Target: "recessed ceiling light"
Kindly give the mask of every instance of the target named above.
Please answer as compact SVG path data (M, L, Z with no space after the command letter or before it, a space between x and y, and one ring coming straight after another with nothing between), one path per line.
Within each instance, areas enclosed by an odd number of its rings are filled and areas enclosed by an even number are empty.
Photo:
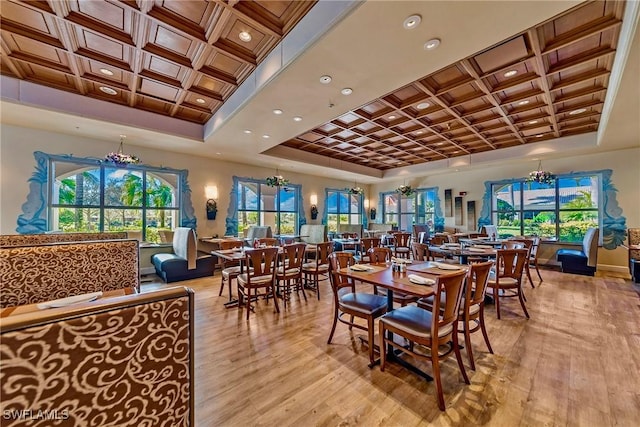
M100 68L100 72L105 75L112 76L114 75L114 72L108 69L104 68Z
M320 82L323 84L327 84L331 82L332 80L331 76L327 75L324 75L320 77Z
M238 36L241 41L245 42L249 42L253 39L252 38L251 34L246 31L241 31Z
M349 95L353 93L353 90L350 88L343 88L341 91L342 94L345 95Z
M527 123L532 125L538 123L538 120L532 120Z
M419 110L427 109L430 105L431 104L427 102L424 102L420 103L415 107Z
M416 14L408 17L403 21L403 27L406 29L413 29L417 27L420 24L421 20L421 16Z
M432 50L436 48L440 45L441 41L439 40L441 39L435 38L428 41L424 44L424 49L427 50Z
M270 135L266 134L265 134L261 136L263 137L262 138L266 139L270 138Z
M221 153L220 152L216 152L216 155L221 155Z
M117 91L112 88L104 86L100 86L99 89L103 92L110 95L117 95Z
M543 137L543 134L537 134L536 137L538 138Z
M510 70L504 73L504 77L511 77L515 76L518 72L517 70Z
M243 132L246 134L251 134L252 132L251 130L247 129L246 128Z
M395 115L391 115L387 117L389 118L387 119L392 120L396 118L396 117Z
M202 98L198 98L197 97L196 102L202 104L203 104L207 102Z
M461 150L456 150L451 153L455 154L461 152L459 151Z
M581 109L577 109L570 112L569 115L575 115L583 113L587 111L587 109L585 108L579 108Z
M415 133L418 135L419 135L423 133L424 132L420 130Z
M520 106L524 105L529 104L530 101L528 100L522 100L524 101L520 101L516 104Z
M303 120L302 117L298 116L294 116L296 117L293 117L293 120L297 122L299 122Z
M436 145L440 146L444 145L444 142L440 142L436 143Z
M281 115L283 114L283 110L279 109L275 109L274 108L273 113L277 115Z

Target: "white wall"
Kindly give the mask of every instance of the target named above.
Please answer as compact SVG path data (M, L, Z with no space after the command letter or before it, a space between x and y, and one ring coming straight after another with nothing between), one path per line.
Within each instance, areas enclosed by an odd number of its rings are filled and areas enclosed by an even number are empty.
M612 182L618 190L617 199L628 227L640 227L640 147L597 154L581 155L556 159L544 159L543 168L558 174L577 171L613 169ZM466 201L476 201L476 216L480 217L485 189L484 182L515 178L526 177L530 171L536 169L537 162L532 160L528 167L520 163L503 163L482 168L458 167L444 173L410 180L406 182L415 188L426 187L438 187L444 215L444 189L451 189L454 197L461 192L468 192L463 198L463 226L456 226L453 217L445 218L445 225L463 229L475 229L476 225L467 225ZM620 247L614 250L600 249L598 257L599 268L627 273L627 250ZM370 186L369 195L373 206L377 206L379 193L397 188L404 181L395 181ZM553 260L557 245L546 245L541 255L543 261Z
M25 203L29 188L28 180L34 171L35 163L33 153L38 150L50 154L71 154L78 157L93 157L102 158L106 153L117 150L118 140L111 143L74 136L53 133L2 124L0 143L0 234L16 234L17 218L22 212L21 206ZM232 176L263 178L276 174L273 168L263 168L140 147L125 143L125 152L139 157L143 164L189 170L188 180L192 191L192 200L197 220L197 231L199 236L223 235L225 231L225 221L232 184ZM346 188L354 185L351 180L345 181L301 174L291 171L281 170L280 174L289 179L292 184L302 184L304 210L308 224L320 223L324 206L325 188ZM217 185L219 194L217 220L207 220L205 208L205 188L209 185ZM310 194L318 195L318 208L320 213L315 221L310 218Z

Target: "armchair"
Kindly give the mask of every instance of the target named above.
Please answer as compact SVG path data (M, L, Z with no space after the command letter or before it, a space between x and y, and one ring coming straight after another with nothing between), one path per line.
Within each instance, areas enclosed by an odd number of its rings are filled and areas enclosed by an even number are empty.
M597 257L599 234L599 228L589 228L585 234L582 245L582 250L568 249L559 249L556 253L556 258L562 265L562 272L584 275L594 276L597 265Z

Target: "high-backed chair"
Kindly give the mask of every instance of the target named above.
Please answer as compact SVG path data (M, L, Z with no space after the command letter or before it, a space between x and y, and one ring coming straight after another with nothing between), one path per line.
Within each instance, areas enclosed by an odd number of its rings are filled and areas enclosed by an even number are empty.
M173 243L173 253L160 253L152 255L152 260L157 274L166 282L172 282L208 276L212 276L215 268L215 259L210 255L198 255L197 250L197 244L195 230L187 227L176 227L174 230Z
M267 301L271 297L273 298L276 312L280 312L276 296L275 287L275 282L278 252L278 248L272 247L245 250L245 262L246 268L244 273L240 274L237 278L238 286L239 308L246 302L246 319L248 320L252 309L251 302L256 301L262 295Z
M525 236L533 241L530 253L529 260L529 268L534 267L539 278L540 282L544 281L540 273L538 265L538 252L540 247L541 239L539 236Z
M249 245L253 244L254 239L259 238L269 237L269 238L273 237L272 231L270 226L250 226L247 231L246 236L244 240Z
M429 261L435 259L432 255L429 250L428 244L424 243L415 242L411 244L413 260L418 261Z
M105 296L93 301L74 304L63 307L28 311L28 306L19 307L0 322L0 377L2 381L2 408L4 413L56 415L64 420L59 422L48 418L22 418L14 422L5 418L1 425L84 426L112 426L127 427L150 426L194 426L194 340L193 291L182 286L154 291L111 297Z
M493 239L499 238L498 229L497 231L497 226L493 225L486 225L481 227L480 233L486 235L488 238Z
M221 296L226 282L228 287L229 295L229 299L232 300L232 288L231 284L232 280L237 278L241 271L240 261L222 260L221 283L219 294ZM230 250L242 247L243 243L241 240L224 240L219 243L220 250Z
M320 294L319 287L320 277L323 276L325 281L328 277L329 267L329 256L333 249L333 242L325 242L315 245L314 259L302 264L302 272L304 276L304 285L307 289L311 289L316 292L318 301L320 298Z
M597 266L597 260L599 233L599 228L588 228L583 239L581 250L569 249L559 249L556 253L556 260L562 264L562 272L591 276L594 276Z
M392 257L392 252L390 248L384 247L374 247L369 250L370 263L381 263L390 262ZM403 306L418 300L418 297L399 291L394 291L393 296L393 301ZM375 295L387 295L386 289L380 289L376 286L373 287Z
M306 302L307 298L302 281L302 266L304 262L306 245L305 243L294 243L292 244L283 246L283 252L280 257L276 271L276 279L277 287L280 291L286 308L290 293L292 289L297 292L301 291Z
M438 276L437 281L434 287L435 291L432 309L428 310L411 305L401 307L389 312L380 318L379 327L381 360L380 369L384 371L386 364L386 347L389 345L419 360L429 360L432 365L434 381L436 385L438 405L443 412L445 407L440 371L440 362L454 352L461 372L466 384L470 384L461 357L457 334L457 322L461 301L463 284L467 271L460 271L452 274ZM397 341L387 335L387 330L404 338L410 342L409 347ZM414 344L419 344L430 349L429 354L418 352ZM439 348L448 344L448 348L444 353L440 353Z
M353 237L359 238L363 237L363 225L361 224L339 224L337 229L337 233L338 235L342 235L346 233L354 233L357 235Z
M532 288L535 288L531 274L530 269L532 254L534 243L534 239L524 238L511 239L510 241L521 243L524 248L528 250L527 262L525 264L525 272ZM539 271L538 274L539 276Z
M334 309L333 322L327 343L331 343L335 330L338 321L349 326L349 329L355 328L367 331L368 339L369 367L374 365L374 320L384 314L387 309L387 302L386 297L357 291L354 281L340 275L338 270L356 264L353 254L345 252L335 252L330 255L330 276L334 299ZM366 327L353 321L354 317L364 319L367 323Z
M409 259L411 256L411 249L410 245L411 241L411 233L405 232L399 232L393 233L394 241L394 247L393 249L395 258L396 257Z
M300 229L300 241L306 243L310 245L321 243L327 241L327 226L320 224L303 224Z
M485 326L484 317L485 296L489 277L491 269L494 264L492 260L486 262L472 263L469 268L467 277L467 281L460 306L458 318L458 322L462 323L462 329L458 331L464 334L466 347L471 369L475 371L475 365L472 348L470 334L474 332L481 331L488 349L491 354L493 353ZM424 308L428 310L432 309L434 296L426 298L421 298L417 303L418 307ZM446 302L446 299L440 301L441 309Z
M257 239L259 245L263 245L269 247L279 246L278 245L278 240L277 238L267 237L263 237Z
M370 249L376 247L380 247L381 243L381 239L376 237L365 238L361 239L360 246L360 250L359 255L356 256L356 260L360 262L366 263L370 262L368 253Z
M500 299L507 297L518 297L522 308L526 317L530 318L525 305L525 300L522 285L522 276L525 264L528 260L528 250L523 248L521 249L500 249L496 251L496 263L495 272L489 277L488 286L493 289L493 295L495 302L497 318L501 319L500 304Z

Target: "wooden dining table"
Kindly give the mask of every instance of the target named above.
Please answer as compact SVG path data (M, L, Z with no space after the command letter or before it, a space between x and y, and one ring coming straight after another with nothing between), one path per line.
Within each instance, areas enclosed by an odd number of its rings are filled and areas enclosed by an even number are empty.
M415 261L407 265L406 271L400 272L393 270L390 264L357 264L371 267L370 271L356 271L349 268L342 268L338 272L341 276L386 289L387 293L387 311L394 310L393 292L400 292L419 297L428 297L435 294L435 289L433 285L422 285L411 282L408 276L412 274L435 280L441 275L448 274L467 269L466 265L451 266L446 269L439 268L441 263L429 261L419 262ZM388 345L386 351L387 359L398 363L429 381L433 380L431 376L414 365L399 357L392 346ZM393 333L389 331L388 339L393 339Z

